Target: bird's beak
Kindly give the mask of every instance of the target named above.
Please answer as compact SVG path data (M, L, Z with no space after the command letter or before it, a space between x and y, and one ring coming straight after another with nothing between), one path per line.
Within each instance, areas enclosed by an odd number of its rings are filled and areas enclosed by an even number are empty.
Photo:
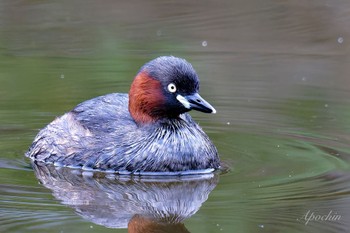
M215 114L216 112L216 110L205 100L197 93L194 94L185 96L179 95L178 94L177 98L186 108L191 110L191 109L199 111L206 113L211 113Z

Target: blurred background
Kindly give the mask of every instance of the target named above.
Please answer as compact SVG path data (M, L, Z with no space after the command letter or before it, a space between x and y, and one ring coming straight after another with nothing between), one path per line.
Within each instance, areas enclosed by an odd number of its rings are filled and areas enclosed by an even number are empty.
M1 0L0 5L0 229L4 232L126 232L126 229L109 229L78 216L74 210L55 199L50 190L39 184L30 165L24 155L39 129L85 100L112 92L127 92L134 76L144 63L160 55L172 55L186 58L200 75L200 94L218 110L216 116L194 112L190 113L208 134L218 149L223 163L230 168L230 172L220 175L220 181L196 214L183 221L189 232L347 232L350 226L349 197L350 125L350 49L350 2L346 0L284 1L269 0L193 1L105 1L79 0L73 1ZM341 216L340 220L315 220L305 224L305 216L309 211L321 216L331 212Z

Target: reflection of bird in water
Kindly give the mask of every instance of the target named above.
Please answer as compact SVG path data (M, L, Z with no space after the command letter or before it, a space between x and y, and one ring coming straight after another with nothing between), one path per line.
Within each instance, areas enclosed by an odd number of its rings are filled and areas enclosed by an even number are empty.
M143 178L142 176L109 176L104 173L85 173L80 170L76 170L67 168L59 168L49 165L41 166L33 164L36 175L43 185L52 190L54 196L63 203L71 207L80 215L85 219L97 224L112 228L129 228L129 232L188 232L182 222L197 212L201 206L207 199L209 194L215 187L218 181L218 174L211 174L186 176L150 177Z

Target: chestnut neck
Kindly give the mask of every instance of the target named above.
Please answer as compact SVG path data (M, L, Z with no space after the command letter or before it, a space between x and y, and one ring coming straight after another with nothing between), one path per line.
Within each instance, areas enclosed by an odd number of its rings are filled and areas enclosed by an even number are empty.
M156 121L162 117L162 112L164 112L165 99L162 91L161 82L149 76L146 71L141 71L135 78L131 86L129 93L129 111L134 120L139 124L145 124L152 123Z

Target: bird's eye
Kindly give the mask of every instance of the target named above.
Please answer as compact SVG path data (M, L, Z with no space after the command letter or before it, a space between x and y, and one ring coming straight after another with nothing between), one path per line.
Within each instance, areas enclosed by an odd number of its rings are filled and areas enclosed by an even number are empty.
M172 93L176 92L176 87L174 83L170 83L168 86L168 91Z

